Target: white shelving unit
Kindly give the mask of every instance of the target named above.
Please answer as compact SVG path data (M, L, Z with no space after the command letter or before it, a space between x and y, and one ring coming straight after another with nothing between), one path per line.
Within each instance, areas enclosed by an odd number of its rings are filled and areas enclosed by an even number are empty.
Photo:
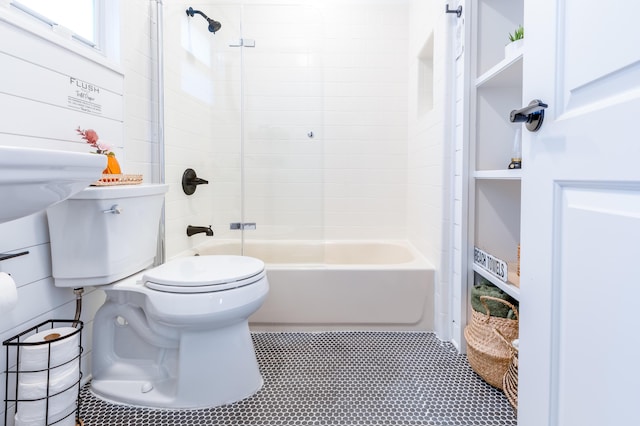
M469 157L469 213L468 235L470 254L468 277L471 284L483 277L516 299L520 300L519 277L516 272L521 220L520 211L522 170L509 170L508 166L511 160L514 136L521 124L509 123L509 111L523 107L522 89L523 51L518 51L505 58L504 46L509 42L508 37L524 20L523 0L471 0L471 38L473 42L471 58L471 95ZM473 246L509 263L508 283L473 263Z
M519 282L519 279L516 275L514 278L515 270L514 272L515 266L512 262L509 265L509 276L512 281L506 283L502 281L490 273L486 271L480 267L474 264L473 267L473 271L479 275L483 277L501 289L515 299L518 300L520 299L520 288L515 285L513 281Z

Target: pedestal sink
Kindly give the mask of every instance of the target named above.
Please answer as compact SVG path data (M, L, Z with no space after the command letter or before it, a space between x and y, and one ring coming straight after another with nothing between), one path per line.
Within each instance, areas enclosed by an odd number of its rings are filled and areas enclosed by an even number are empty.
M0 146L0 224L44 210L51 205L63 200L80 191L93 182L101 178L102 172L106 165L107 159L104 155L19 147Z

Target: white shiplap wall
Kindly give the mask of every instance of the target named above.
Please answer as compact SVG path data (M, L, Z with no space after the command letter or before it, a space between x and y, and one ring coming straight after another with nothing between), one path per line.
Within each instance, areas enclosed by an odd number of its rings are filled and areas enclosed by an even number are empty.
M150 46L152 31L150 16L154 3L147 0L128 0L116 20L120 25L108 30L122 36L121 57L112 58L118 65L106 60L103 56L25 20L9 8L0 6L0 144L83 152L92 150L74 133L77 126L96 129L100 137L114 147L124 171L128 173L142 173L149 182L156 169L156 139L151 90L154 71ZM55 288L52 279L48 229L45 212L0 225L0 252L30 251L29 255L0 262L0 271L11 273L18 285L18 306L12 312L0 312L0 340L5 340L34 325L52 318L73 318L75 310L75 297L70 289ZM95 102L102 105L101 113L84 113L69 107L67 96L71 94L69 76L97 85L101 91ZM84 379L90 378L91 329L94 314L104 299L103 292L88 288L84 296L82 318L85 322L83 364ZM0 353L0 365L5 366L5 350ZM4 400L4 385L0 388L0 400ZM2 372L0 382L4 384L5 377Z
M8 9L0 9L0 68L3 74L0 83L0 144L7 145L87 152L92 149L81 141L75 131L78 126L97 129L102 140L111 142L118 154L123 154L123 110L122 106L123 86L123 74L118 68L107 65L105 60L92 52L82 55L77 54L78 49L71 40L59 39L52 34L43 33L28 24L20 25L21 19ZM0 270L12 274L18 287L18 305L14 310L0 313L0 339L3 341L36 324L54 318L73 318L75 307L73 290L56 288L51 277L51 265L48 229L44 212L0 225L0 252L29 251L28 255L0 262ZM102 301L102 293L89 289L84 298L83 318L87 326L84 336L84 345L87 349L83 355L84 371L90 370L88 363L91 344L91 322L95 311ZM89 112L79 107L76 102L87 101L86 95L91 97ZM5 365L6 352L2 351L0 365ZM5 383L5 373L0 375L0 382ZM0 393L0 399L4 399L4 385Z

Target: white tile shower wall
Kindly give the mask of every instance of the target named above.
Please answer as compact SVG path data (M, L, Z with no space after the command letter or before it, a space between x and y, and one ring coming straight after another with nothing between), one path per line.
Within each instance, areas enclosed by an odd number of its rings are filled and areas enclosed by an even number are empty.
M113 144L126 173L143 173L146 181L153 172L155 141L150 89L153 66L150 62L150 28L149 17L150 5L147 0L127 0L127 8L121 7L121 26L113 29L122 33L122 60L120 66L110 64L98 54L91 53L77 54L78 48L73 43L58 39L52 34L40 32L16 16L4 16L8 11L0 8L0 64L4 75L0 82L0 114L4 118L0 123L0 144L86 152L91 149L75 135L75 127L95 128L102 139ZM70 289L55 288L51 275L49 239L45 213L36 214L0 225L0 253L28 250L29 255L0 263L0 271L12 273L16 279L18 287L18 305L12 312L0 312L0 340L3 341L36 324L52 318L72 318L75 310L75 297ZM75 77L100 87L103 97L97 100L103 104L101 114L88 114L69 108L67 102L69 77ZM90 360L93 316L105 297L103 292L88 288L83 298L82 320L86 323L83 335L83 378L88 379L91 373ZM0 365L5 365L5 350L0 353ZM0 386L0 400L4 400L4 386ZM0 383L4 383L6 377L1 373Z
M240 38L241 9L237 6L204 4L199 6L210 16L223 23L223 30L213 37L201 19L187 17L185 1L169 1L164 3L165 154L166 160L166 181L171 186L166 198L166 233L168 258L208 238L202 235L186 237L186 225L213 225L218 238L223 238L230 222L240 222L240 140L241 136L240 115L241 49L228 46L231 41ZM194 169L199 177L209 181L208 185L199 186L193 195L187 197L182 190L181 181L183 173L188 168Z
M322 121L323 116L322 87L323 74L321 52L322 19L318 19L317 10L312 6L300 4L274 5L246 4L243 9L243 29L245 36L256 40L256 48L245 49L245 156L245 222L256 222L258 226L257 230L246 233L246 238L273 239L317 239L322 237L323 205L322 172L323 168Z
M165 1L166 57L165 71L167 114L166 118L167 178L172 185L167 204L167 238L170 257L207 238L201 236L185 237L185 225L214 225L217 238L239 238L239 233L228 230L228 223L241 221L240 138L243 130L246 200L244 222L257 222L258 230L245 233L247 238L292 239L339 238L404 238L406 234L407 77L408 2L403 0L318 2L300 0L267 5L254 1L233 5L212 1L200 6L223 23L223 29L212 38L200 21L184 18L184 2ZM192 167L212 182L190 198L183 195L177 183L185 167ZM241 37L240 22L243 37L256 40L256 48L229 48L228 41ZM240 120L241 58L244 62L244 130Z
M464 125L466 118L465 112L468 107L465 102L465 63L468 53L463 52L456 60L455 66L456 86L455 109L456 113L454 122L455 128L455 149L456 155L454 175L455 181L453 194L455 202L453 221L455 232L455 237L453 243L453 281L451 285L452 326L451 333L451 341L459 349L464 350L463 328L466 323L467 301L467 288L462 286L466 279L466 271L463 271L463 257L467 255L464 251L466 247L462 240L466 234L465 217L462 212L466 212L466 196L463 181L466 177L464 159L465 151L464 147L465 133ZM465 31L464 24L460 35L464 51ZM463 6L463 10L467 12L467 5L465 0L460 0L459 4Z
M120 50L122 67L125 71L126 77L124 81L124 111L126 119L124 121L124 134L126 142L126 155L123 172L133 174L142 174L145 182L159 182L158 164L157 103L154 93L157 66L153 44L156 34L155 0L128 0L121 3L120 18L121 45Z
M435 19L432 2L413 0L411 3L410 22L411 33L409 59L410 80L409 117L409 147L408 160L409 182L409 196L407 202L409 237L414 245L435 264L439 264L440 254L441 189L442 185L443 145L442 125L443 121L443 94L441 90L443 75L436 53L442 36L435 33ZM419 96L424 96L419 90L419 79L420 53L431 38L433 42L432 62L433 72L433 81L431 87L432 109L425 111L418 111Z
M379 2L333 2L326 5L323 11L324 29L323 35L324 53L324 109L325 237L329 239L356 239L405 238L407 234L406 218L407 182L407 106L408 87L407 58L409 50L409 1L383 1Z
M435 300L434 321L435 330L441 338L448 339L450 309L449 294L451 276L448 272L450 265L449 235L452 224L449 199L451 190L449 177L452 172L449 165L451 155L445 145L448 107L447 97L451 96L447 66L449 37L448 16L443 13L444 5L443 1L426 1L412 0L410 7L410 36L409 67L410 73L408 179L407 216L408 239L437 266L434 300ZM431 86L420 80L425 78L419 69L425 61L430 62L432 80ZM431 98L431 108L426 110L420 107L425 104L421 96ZM429 89L432 93L420 93Z

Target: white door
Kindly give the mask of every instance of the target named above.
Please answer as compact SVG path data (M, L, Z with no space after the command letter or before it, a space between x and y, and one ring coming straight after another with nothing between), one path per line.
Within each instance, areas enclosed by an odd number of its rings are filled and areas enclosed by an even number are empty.
M549 105L543 125L536 134L523 130L521 330L518 422L520 426L595 426L640 424L640 33L637 28L640 11L640 0L609 2L598 0L525 0L525 25L524 100L540 99Z

